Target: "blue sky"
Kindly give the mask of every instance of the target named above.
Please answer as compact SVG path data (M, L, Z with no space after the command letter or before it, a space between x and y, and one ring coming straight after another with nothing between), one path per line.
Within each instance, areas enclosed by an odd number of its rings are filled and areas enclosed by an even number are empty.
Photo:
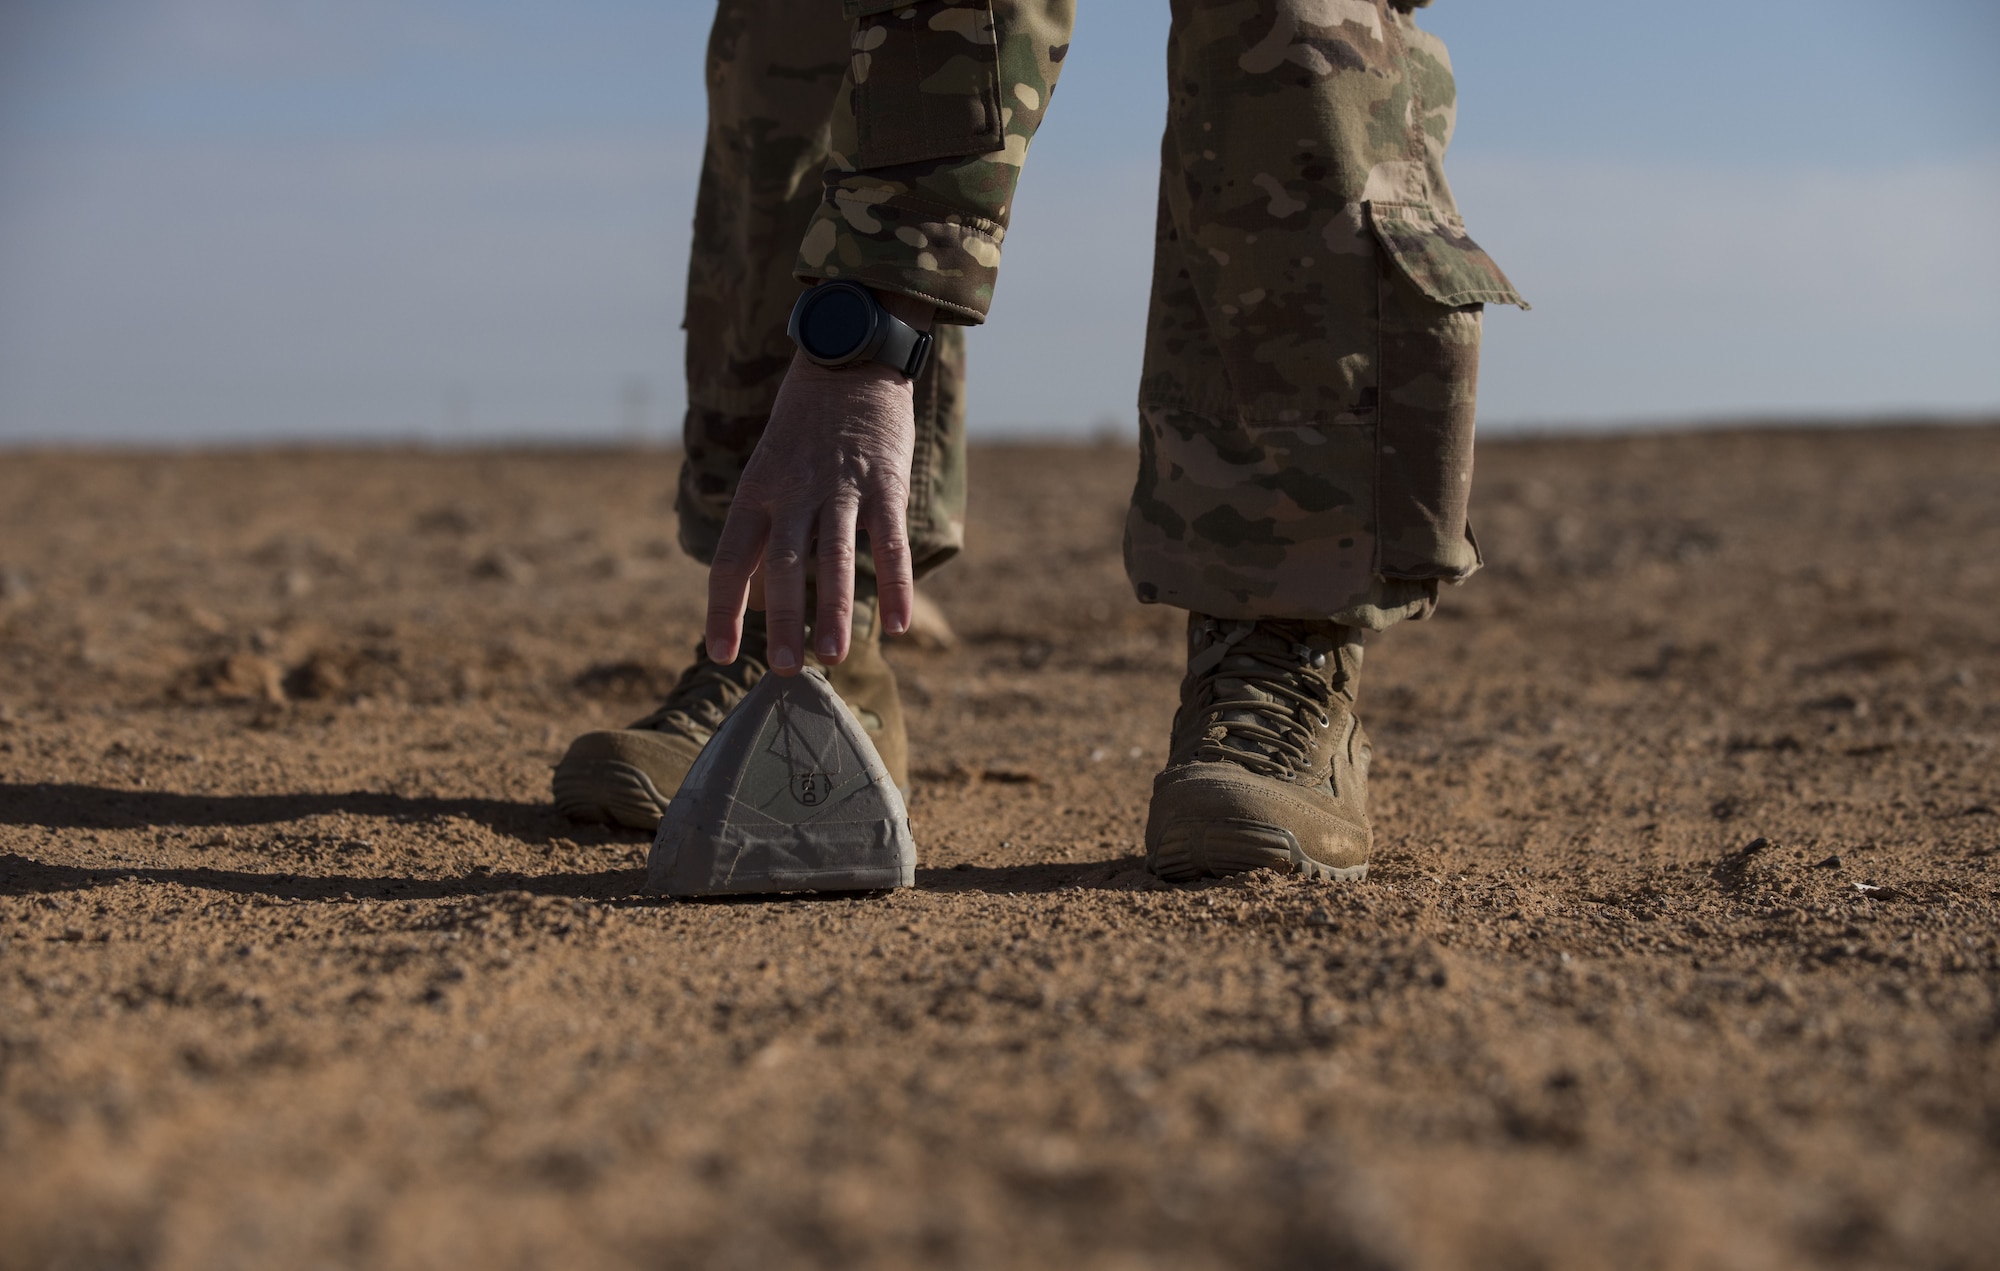
M635 424L669 436L680 412L678 319L700 132L705 4L401 0L0 0L0 440L604 436ZM2000 6L1984 0L1576 6L1545 0L1439 0L1421 19L1452 45L1462 98L1451 176L1471 227L1537 306L1490 315L1481 418L1492 428L1608 425L1754 416L2000 411L2000 75ZM993 321L973 337L972 419L981 430L1086 431L1130 423L1150 246L1166 0L1083 0L1075 47L1020 195Z

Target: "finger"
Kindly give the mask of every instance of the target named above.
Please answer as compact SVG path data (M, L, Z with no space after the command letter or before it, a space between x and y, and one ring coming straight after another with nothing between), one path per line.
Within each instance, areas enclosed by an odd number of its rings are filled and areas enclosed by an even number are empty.
M880 619L883 633L890 636L902 635L910 627L914 603L913 567L907 532L905 509L906 493L898 487L883 492L871 501L866 509L868 529L875 568Z
M769 518L762 508L739 500L732 504L709 569L705 640L709 657L720 664L733 663L740 649L743 614L751 582L757 574L769 528Z
M817 540L817 605L814 646L820 660L830 665L839 663L847 654L851 635L856 554L855 540L857 509L852 501L837 498L821 511Z
M784 676L794 674L803 666L807 561L814 522L810 514L774 523L764 548L763 572L770 667Z

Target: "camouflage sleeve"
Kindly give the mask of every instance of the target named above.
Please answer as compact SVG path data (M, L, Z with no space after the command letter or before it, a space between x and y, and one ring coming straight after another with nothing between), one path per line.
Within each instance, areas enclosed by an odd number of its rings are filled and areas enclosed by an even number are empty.
M946 322L982 323L991 303L1011 203L1027 149L1047 107L1070 41L1075 0L843 0L853 25L849 68L832 121L831 154L824 173L825 195L803 239L795 271L802 281L845 278L933 302Z

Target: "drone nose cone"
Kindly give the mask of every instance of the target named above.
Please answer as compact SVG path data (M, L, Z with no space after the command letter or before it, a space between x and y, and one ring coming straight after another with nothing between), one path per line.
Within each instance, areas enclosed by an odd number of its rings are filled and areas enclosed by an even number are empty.
M707 743L663 815L648 862L648 890L679 897L818 891L874 890L914 885L915 848L902 798L864 729L817 669L809 668L795 677L763 677Z

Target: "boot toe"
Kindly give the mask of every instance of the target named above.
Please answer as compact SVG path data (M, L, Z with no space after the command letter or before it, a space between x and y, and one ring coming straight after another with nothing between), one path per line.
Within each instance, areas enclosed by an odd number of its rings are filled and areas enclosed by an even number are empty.
M552 781L553 798L558 811L573 821L617 824L652 831L700 750L691 739L647 730L618 730L588 733L576 739L556 767Z
M1351 881L1365 877L1373 836L1364 814L1358 817L1334 800L1288 783L1260 776L1230 764L1196 763L1167 771L1156 782L1147 829L1148 866L1158 876L1173 882L1267 868Z

